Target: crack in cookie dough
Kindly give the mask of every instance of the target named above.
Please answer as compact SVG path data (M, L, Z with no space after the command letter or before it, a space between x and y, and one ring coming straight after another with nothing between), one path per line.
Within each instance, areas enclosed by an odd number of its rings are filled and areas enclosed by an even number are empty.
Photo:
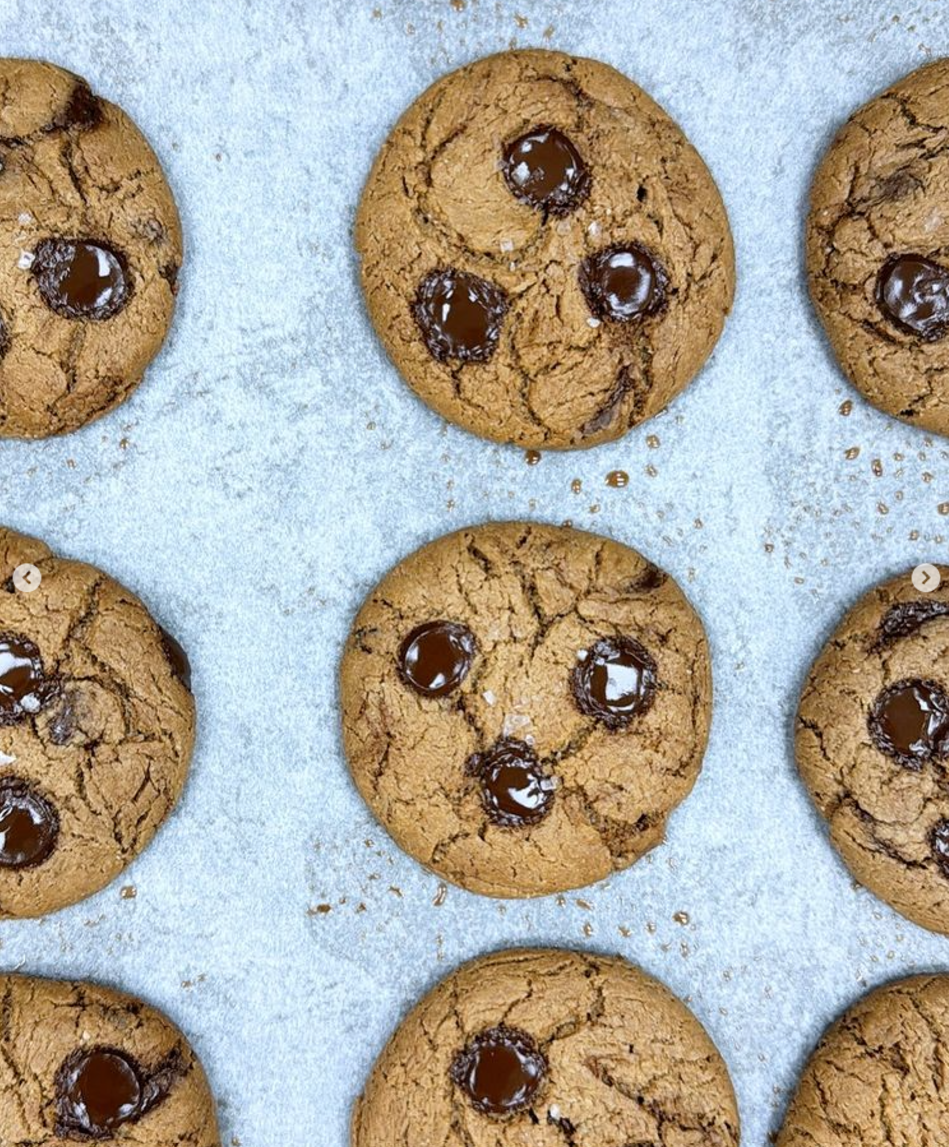
M725 210L709 171L677 126L639 87L606 65L553 52L526 49L488 57L444 77L423 94L403 116L380 151L364 191L357 218L356 243L370 316L391 358L416 392L442 416L483 436L528 447L571 448L611 440L662 409L697 374L720 335L734 293L734 254ZM433 355L412 313L421 283L434 272L448 269L476 277L504 295L506 307L496 340L474 361ZM669 281L664 306L621 322L595 316L581 288L580 269L585 260L618 246L643 250L658 262ZM552 194L555 209L514 192L505 163L506 150L532 134L554 132L582 162Z
M54 556L42 542L0 528L0 736L0 916L37 916L82 899L106 885L147 845L176 802L184 785L194 742L195 702L182 680L184 662L173 659L164 634L135 596L95 568ZM26 814L8 796L25 788L53 808L57 838L42 862L23 865L17 855L31 840ZM12 642L17 650L26 642L37 649L41 664L39 686L24 685L8 652ZM37 566L43 579L38 589L29 594L17 592L9 579L14 569L26 561ZM13 707L17 690L41 688L40 701Z
M182 1034L161 1013L132 997L88 983L56 981L17 975L2 975L0 983L0 1140L7 1147L60 1147L64 1144L122 1140L143 1147L220 1147L214 1104L203 1068ZM100 1071L81 1072L91 1059Z
M949 432L949 287L907 296L918 315L929 315L933 306L943 307L947 320L941 332L931 325L919 334L890 318L880 301L880 272L899 257L910 255L932 260L949 275L949 213L945 206L949 192L949 62L942 59L915 71L857 111L840 132L823 159L813 183L806 241L811 295L837 357L847 376L874 405L890 414L939 433Z
M878 586L865 595L846 616L813 665L803 691L797 716L796 749L798 768L822 816L828 821L832 841L857 879L907 917L928 928L949 934L949 878L933 836L949 815L949 766L938 739L932 747L921 743L910 756L902 755L878 733L876 714L881 701L909 682L949 691L949 568L939 567L944 582L932 593L922 594L913 587L910 572ZM937 738L943 734L937 722L933 730ZM925 732L926 714L922 711L921 727Z
M171 322L182 255L181 228L175 203L156 156L124 111L93 95L85 81L67 71L39 61L2 59L0 67L0 436L35 438L72 431L112 409L128 396L161 346ZM49 241L65 239L87 252L88 262L72 264L73 272L56 278L80 308L51 304L37 255L50 250ZM106 277L96 280L108 258L82 246L90 244L113 253L123 266L123 292L104 305Z
M375 815L405 851L452 882L481 893L510 897L539 895L589 884L629 865L662 840L668 816L689 793L701 767L711 712L710 662L704 629L675 582L632 550L604 538L561 527L508 523L476 527L441 538L402 562L375 589L356 617L340 668L344 743L354 781ZM628 718L607 720L579 705L574 691L577 661L607 639L607 650L624 650L632 637L650 657L649 705L633 705ZM464 678L442 696L425 696L405 682L399 651L418 627L437 621L464 627L476 647ZM544 808L534 824L517 827L492 823L485 809L484 775L465 766L511 743L530 767L505 774L515 804ZM602 705L606 692L636 693L635 662L610 665L608 656L590 679Z
M949 977L924 975L901 980L877 989L856 1003L825 1033L806 1066L777 1140L777 1147L894 1147L898 1144L939 1144L949 1135L949 1103L946 1098L945 1062L949 1053Z
M727 1069L712 1041L691 1012L660 983L623 960L555 950L526 950L499 953L467 964L439 984L408 1015L381 1054L352 1113L351 1147L412 1147L417 1144L464 1144L468 1147L500 1147L528 1142L539 1147L600 1147L604 1144L678 1147L738 1147L739 1118ZM543 1078L524 1104L504 1115L488 1114L452 1076L459 1052L499 1026L522 1034L544 1059Z

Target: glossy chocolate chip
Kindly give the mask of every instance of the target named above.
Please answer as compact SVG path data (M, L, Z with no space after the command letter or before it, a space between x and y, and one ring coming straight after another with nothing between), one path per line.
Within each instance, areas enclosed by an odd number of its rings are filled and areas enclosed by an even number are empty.
M572 690L577 705L581 712L613 729L625 727L633 718L647 710L653 701L657 685L657 668L655 660L640 642L631 637L622 636L598 640L577 664L572 673Z
M887 645L916 633L926 623L934 619L949 615L949 603L928 599L898 602L888 609L878 626L878 645Z
M442 697L454 691L462 682L470 670L477 649L474 634L462 624L443 620L435 620L421 625L411 631L403 641L399 649L397 666L403 681L425 697Z
M547 1078L548 1067L546 1058L529 1034L502 1024L479 1033L454 1058L450 1070L451 1079L460 1088L477 1111L489 1115L507 1115L530 1107Z
M0 634L0 726L14 724L39 712L48 699L51 684L45 677L43 663L37 646L26 638L11 634Z
M539 126L511 141L504 149L501 169L508 187L517 199L548 215L564 216L573 211L588 195L590 184L590 175L581 155L569 137L555 127Z
M928 342L942 339L949 330L949 269L921 255L903 254L891 258L884 264L877 281L877 303L884 316L899 328Z
M492 282L462 271L445 269L431 271L421 282L413 308L413 314L429 352L438 361L456 360L463 363L483 363L489 360L497 347L508 306L507 296L503 290Z
M949 754L949 697L941 686L931 681L907 680L892 685L879 694L870 712L869 729L874 743L884 753L907 767L915 768L932 759L939 759Z
M522 828L538 823L549 813L554 799L555 780L545 773L533 748L524 742L509 737L498 741L486 752L472 755L466 764L466 771L480 780L483 806L491 822L504 828Z
M167 631L163 627L159 627L164 654L174 674L189 691L191 690L192 674L191 666L188 656L179 642Z
M72 1053L62 1065L57 1080L57 1111L60 1128L73 1135L107 1139L119 1126L141 1116L145 1102L145 1082L138 1066L130 1056L114 1048L96 1047Z
M593 316L601 321L614 322L625 322L658 313L665 305L669 282L666 271L650 252L638 244L614 246L590 255L581 263L578 274L580 287Z
M55 810L48 800L27 783L16 777L0 777L0 868L22 869L38 865L47 859L53 851L58 837L59 821Z
M42 240L35 250L31 271L36 280L41 298L53 312L67 319L107 320L117 314L126 305L130 290L126 261L123 255L108 245L88 240L55 237Z
M945 878L949 879L949 820L941 819L934 827L930 836L930 843L933 857Z
M80 80L76 85L62 116L54 125L56 127L85 129L94 126L102 120L102 110L101 103L85 82Z

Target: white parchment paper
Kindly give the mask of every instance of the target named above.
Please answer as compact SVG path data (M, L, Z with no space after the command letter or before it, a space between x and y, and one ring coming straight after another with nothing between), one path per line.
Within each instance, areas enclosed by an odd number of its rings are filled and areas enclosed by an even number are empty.
M624 954L688 1000L727 1058L740 1099L746 1145L761 1146L778 1123L802 1062L826 1023L870 985L917 969L949 967L949 941L914 928L849 879L792 769L791 720L803 674L843 609L876 580L923 560L946 561L949 515L949 446L871 410L839 374L805 298L801 227L810 177L834 130L861 101L949 45L946 1L612 0L608 2L322 0L151 0L0 0L2 52L46 57L79 72L134 116L158 151L182 206L188 251L174 333L138 393L112 416L61 441L0 444L0 519L113 573L138 592L191 653L201 725L191 780L180 808L129 873L94 899L42 921L0 924L0 967L108 981L160 1005L186 1030L204 1060L220 1105L224 1143L249 1147L346 1143L350 1105L385 1038L417 997L462 960L501 945L560 944ZM546 45L607 60L635 78L679 120L719 180L735 231L739 268L738 303L711 365L669 411L616 444L527 466L520 450L496 448L444 424L409 393L375 342L358 293L350 235L355 203L375 151L402 110L436 76L479 55L513 45ZM632 544L673 572L703 616L714 648L716 705L711 745L697 789L673 820L668 842L629 872L576 895L507 905L448 889L400 853L372 821L347 777L338 736L336 670L340 647L360 599L395 561L421 543L472 521L516 517L575 522ZM629 472L626 489L605 486L612 469Z

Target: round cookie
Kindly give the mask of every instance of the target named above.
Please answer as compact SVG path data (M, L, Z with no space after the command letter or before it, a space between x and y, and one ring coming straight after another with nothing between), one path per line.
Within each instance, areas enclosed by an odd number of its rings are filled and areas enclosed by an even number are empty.
M191 1147L220 1147L214 1104L202 1066L184 1036L160 1012L132 997L88 983L55 981L18 975L1 975L0 980L0 1096L0 1143L35 1147L61 1147L65 1142L120 1141L143 1147L160 1147L186 1143Z
M182 255L182 235L176 206L156 156L129 117L118 107L94 95L84 80L60 68L35 60L0 59L0 436L39 438L72 431L112 409L131 393L161 345L171 322Z
M915 1145L940 1144L949 1140L949 1105L943 1076L949 1053L949 976L923 975L897 981L873 991L854 1005L825 1033L806 1066L777 1141L777 1147L888 1147L896 1144Z
M54 556L44 543L0 527L0 917L41 915L77 901L106 886L146 846L179 797L186 778L194 741L195 710L187 658L178 643L158 626L135 595L94 567ZM43 580L29 593L16 588L12 574L25 562L37 566Z
M829 825L831 838L856 879L917 924L949 935L949 791L945 783L949 756L949 567L939 567L942 581L936 590L925 594L914 589L910 571L872 589L848 613L812 667L802 695L797 718L796 751L799 770L817 806Z
M811 295L839 362L850 380L878 409L933 431L949 435L949 213L944 207L949 189L949 153L943 145L949 133L949 60L939 60L914 71L857 111L837 136L819 166L813 183L806 241Z
M383 1050L353 1111L350 1147L396 1147L403 1144L465 1143L473 1147L503 1147L530 1143L534 1147L667 1144L738 1147L739 1117L727 1068L707 1033L686 1006L657 981L624 960L557 950L505 951L471 962L445 979L412 1010Z
M624 545L571 528L509 522L475 527L443 537L401 562L374 590L355 619L341 665L344 746L355 783L377 818L405 851L443 877L472 891L500 897L534 896L584 886L626 867L662 841L668 816L690 791L701 766L712 711L709 652L702 624L672 578Z
M356 236L363 286L374 327L395 364L419 396L445 418L484 437L534 448L582 448L619 437L666 406L702 367L720 334L734 294L734 254L727 217L717 187L699 155L667 114L628 78L604 64L549 51L527 50L501 53L465 66L436 82L404 113L377 157L358 209Z

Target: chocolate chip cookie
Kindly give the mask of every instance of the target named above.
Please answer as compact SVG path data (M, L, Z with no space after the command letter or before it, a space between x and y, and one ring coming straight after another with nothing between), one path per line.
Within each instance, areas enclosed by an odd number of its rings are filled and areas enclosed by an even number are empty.
M405 851L448 880L476 892L503 897L535 896L586 885L629 865L662 841L668 816L690 791L701 766L712 708L709 651L701 623L673 579L631 549L604 538L567 528L508 522L474 527L439 539L403 561L379 584L359 611L345 649L341 673L344 741L354 781L375 815Z
M179 797L186 778L193 746L195 714L187 656L172 636L159 627L135 595L92 566L56 557L44 543L0 527L0 917L41 915L77 901L104 887L146 846ZM34 565L43 579L32 589L17 589L13 573L24 564Z
M814 179L807 230L807 258L812 298L845 373L870 402L885 412L939 433L949 434L949 250L949 146L949 61L940 60L914 71L857 111L841 130L825 156Z
M908 918L930 929L949 934L949 614L949 567L940 567L941 585L928 594L914 589L910 571L869 591L848 613L812 667L799 706L796 741L798 767L821 814L828 820L831 838L856 878Z
M921 1146L945 1142L949 1136L949 1108L943 1070L949 1055L949 976L926 975L908 978L877 989L856 1003L826 1032L806 1066L777 1141L777 1147L875 1147L894 1144Z
M119 108L95 95L83 79L53 65L33 60L1 59L0 72L0 436L39 438L71 431L109 411L131 393L164 340L171 321L182 254L182 235L175 203L156 156L129 117Z
M10 1147L60 1147L64 1142L120 1141L146 1147L186 1144L190 1147L220 1147L214 1104L202 1066L183 1035L161 1013L132 997L88 983L62 982L17 975L2 975L0 983L0 1142Z
M734 255L727 217L713 178L678 126L636 85L606 64L548 51L510 51L477 61L439 80L409 108L386 141L373 167L357 214L356 243L370 316L391 358L416 392L442 416L484 437L529 447L571 448L612 440L664 408L701 368L721 332L734 292Z
M713 1043L693 1014L659 982L621 959L554 950L506 951L469 963L443 981L412 1010L381 1054L353 1111L351 1147L393 1147L404 1144L463 1143L478 1147L530 1144L539 1147L610 1144L738 1147L739 1119L728 1071Z

